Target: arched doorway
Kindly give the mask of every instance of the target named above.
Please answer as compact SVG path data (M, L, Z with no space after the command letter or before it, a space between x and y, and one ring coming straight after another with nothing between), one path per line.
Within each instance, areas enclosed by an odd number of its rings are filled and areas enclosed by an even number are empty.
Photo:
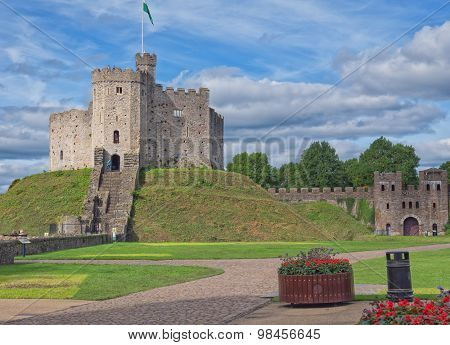
M391 224L389 223L387 224L386 225L386 235L390 235L391 228Z
M434 236L438 236L438 226L435 222L432 226L432 235Z
M409 217L405 219L403 229L404 227L404 236L414 236L419 235L419 223L417 219L413 217Z
M118 155L113 155L111 158L111 171L120 171L120 156Z

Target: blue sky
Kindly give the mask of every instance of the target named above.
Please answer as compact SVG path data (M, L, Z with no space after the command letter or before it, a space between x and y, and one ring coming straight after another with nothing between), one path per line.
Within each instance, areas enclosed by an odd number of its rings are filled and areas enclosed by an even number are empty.
M160 83L177 87L210 87L212 105L225 116L228 158L242 149L242 138L262 138L270 131L269 139L276 145L261 144L269 151L274 165L297 158L304 139L331 141L343 159L357 156L376 137L384 135L394 141L414 145L421 158L421 167L435 166L450 159L450 5L445 6L405 35L389 49L366 65L331 92L323 96L281 126L276 125L313 99L445 4L445 1L371 1L235 0L149 0L155 23L153 28L147 20L145 24L146 49L158 53L157 79ZM0 0L0 191L4 190L13 179L47 169L48 139L47 129L49 113L70 108L86 108L90 97L90 66L99 67L113 65L133 67L133 55L140 50L141 0L94 1L90 0L36 0L31 2ZM37 26L38 30L6 7L5 2ZM67 49L57 44L42 32L52 37Z

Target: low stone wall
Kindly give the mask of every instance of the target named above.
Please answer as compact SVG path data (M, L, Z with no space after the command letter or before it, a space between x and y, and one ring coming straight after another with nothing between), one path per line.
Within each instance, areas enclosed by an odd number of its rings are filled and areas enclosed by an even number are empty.
M110 234L99 234L97 235L85 235L61 237L30 238L31 243L26 245L26 254L28 255L37 254L54 251L68 249L92 246L104 244L113 242ZM22 255L22 245L17 241L0 241L0 264L13 263L10 258L16 256Z
M17 242L15 241L2 241L4 242L0 242L0 265L3 264L13 264L14 262L14 257L16 256L17 248Z

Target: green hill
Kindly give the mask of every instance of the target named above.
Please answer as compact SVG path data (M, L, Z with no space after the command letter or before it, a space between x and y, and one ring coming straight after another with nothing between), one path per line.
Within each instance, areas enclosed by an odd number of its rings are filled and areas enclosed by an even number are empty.
M133 239L145 242L170 241L180 242L187 241L282 241L323 240L332 238L341 239L353 239L368 233L368 229L362 225L340 208L323 202L298 205L293 205L275 200L262 188L243 175L227 172L202 169L154 169L142 174L141 179L142 187L135 192L133 227Z
M352 217L343 209L323 202L299 204L290 204L274 200L267 191L244 176L239 174L205 169L155 169L142 173L140 178L142 187L135 191L135 195L132 239L143 242L171 241L175 242L244 241L293 241L338 239L345 240L360 238L369 232L367 228ZM79 170L38 174L15 181L8 191L0 196L0 234L6 234L14 230L23 229L32 235L42 235L49 230L49 224L58 222L62 215L81 215L84 200L87 194L91 169Z
M91 169L84 169L73 171L63 171L44 173L31 176L15 181L5 194L0 194L0 234L8 234L15 230L23 229L31 235L42 235L49 231L49 224L53 223L57 223L60 217L66 215L81 215L84 200L87 194Z

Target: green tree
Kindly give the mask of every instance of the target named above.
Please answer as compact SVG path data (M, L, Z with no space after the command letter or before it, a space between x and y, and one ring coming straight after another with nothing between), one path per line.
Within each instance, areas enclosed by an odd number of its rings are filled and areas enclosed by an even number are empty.
M280 167L279 172L278 179L279 177L279 186L283 188L301 188L302 184L300 176L299 165L291 162L283 165Z
M401 171L403 175L403 182L406 184L417 184L418 179L416 170L419 164L420 158L416 155L414 147L401 144L394 144L384 137L380 137L371 144L369 148L360 155L359 160L361 172L361 176L359 178L363 185L373 185L373 174L375 171L384 172L392 172Z
M303 152L299 167L301 180L309 187L324 187L345 186L345 176L342 162L340 160L334 148L328 143L328 142L322 141L324 142L314 142Z
M364 182L362 177L363 175L363 168L357 158L353 158L348 160L343 163L343 167L346 181L348 186L358 187L359 186L364 186Z
M245 152L233 157L233 160L227 166L227 170L233 172L239 173L247 176L253 180L256 183L266 188L270 188L278 184L277 177L277 170L269 164L268 158L266 154L258 152L249 154Z
M448 180L450 184L450 161L448 161L444 163L440 166L440 169L445 170L447 170L448 174Z

